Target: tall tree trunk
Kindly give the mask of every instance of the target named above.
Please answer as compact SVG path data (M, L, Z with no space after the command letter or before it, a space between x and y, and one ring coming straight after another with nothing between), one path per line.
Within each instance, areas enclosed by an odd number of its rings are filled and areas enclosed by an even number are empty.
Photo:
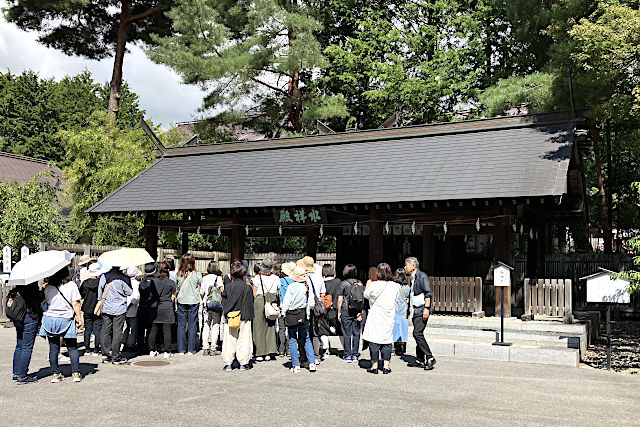
M606 190L606 194L607 212L611 230L611 241L613 241L613 229L614 225L613 214L613 172L612 145L611 126L611 122L609 118L606 123L607 155L607 169ZM613 253L613 247L612 250Z
M599 131L594 124L591 128L593 142L596 172L598 180L598 185L600 201L601 227L603 231L604 243L604 253L612 253L612 237L608 213L606 195L602 170L601 154L599 144Z
M295 132L299 132L302 130L301 119L302 106L300 100L300 91L299 87L300 81L300 76L298 72L295 72L293 76L289 78L288 94L289 100L289 119L292 126Z
M130 21L131 1L127 0L123 0L121 10L119 23L117 33L117 38L112 76L110 84L110 94L108 111L111 118L115 121L118 114L121 95L123 61L126 49L127 33L127 27Z

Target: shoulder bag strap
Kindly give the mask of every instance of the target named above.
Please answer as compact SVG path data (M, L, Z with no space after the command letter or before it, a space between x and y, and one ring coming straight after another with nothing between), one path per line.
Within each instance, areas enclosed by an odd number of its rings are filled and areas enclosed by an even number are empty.
M76 317L75 312L75 310L73 306L60 290L58 285L56 288L58 292L59 295L62 296L62 297L72 309L74 318Z
M113 282L112 281L107 284L104 294L103 292L103 297L100 299L104 302L105 301L109 290Z
M262 276L260 273L259 275L261 287L263 293L262 293L264 305L266 305L266 298L263 283Z
M305 276L308 278L311 283L312 289L314 294L314 298L317 295L315 291L315 287L312 279L310 275Z
M402 296L405 303L406 305L408 302L408 300L402 288L402 285L400 285L400 292Z
M182 287L192 275L193 273L193 271L191 271L184 279L178 290L179 292Z

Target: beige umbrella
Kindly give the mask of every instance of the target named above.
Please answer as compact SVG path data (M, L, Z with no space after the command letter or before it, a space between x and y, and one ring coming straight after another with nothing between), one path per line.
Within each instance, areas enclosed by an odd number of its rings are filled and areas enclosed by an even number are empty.
M141 248L122 248L117 250L106 252L99 256L98 261L104 266L121 267L137 266L155 262L154 260L146 250Z

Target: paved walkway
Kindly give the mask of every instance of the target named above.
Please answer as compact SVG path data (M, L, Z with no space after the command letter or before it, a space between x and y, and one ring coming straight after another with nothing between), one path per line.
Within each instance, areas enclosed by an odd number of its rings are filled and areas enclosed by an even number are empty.
M76 385L69 380L51 385L47 376L36 384L16 385L11 380L11 364L15 330L0 328L0 410L7 425L152 425L337 425L519 425L620 425L639 425L640 419L637 410L640 399L640 376L620 374L587 369L439 357L435 370L428 372L411 368L394 356L391 375L372 375L356 364L346 364L334 356L321 364L317 373L304 372L296 376L283 366L285 359L257 364L250 372L223 372L220 357L184 356L172 358L170 366L150 367L100 365L98 357L81 357L81 367L86 380ZM49 376L46 359L48 348L44 340L38 338L30 371ZM63 370L69 374L68 363ZM148 356L136 360L151 360Z

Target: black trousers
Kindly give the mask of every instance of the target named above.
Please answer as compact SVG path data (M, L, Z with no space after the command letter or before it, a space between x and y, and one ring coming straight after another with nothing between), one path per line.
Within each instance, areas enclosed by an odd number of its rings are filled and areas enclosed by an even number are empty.
M431 352L428 344L424 336L424 331L428 321L423 319L422 315L418 315L420 316L413 317L413 336L416 342L416 359L423 362L427 360L433 356Z
M383 354L382 355L382 360L386 361L390 361L391 359L392 348L392 344L380 344L369 342L369 348L370 352L371 360L374 364L374 365L378 363L379 357L379 353Z
M85 327L84 336L84 342L85 352L90 351L90 339L92 332L94 336L94 345L95 351L100 351L101 347L102 321L102 317L86 313L83 314Z
M163 323L165 324L154 323L151 328L149 339L149 346L152 350L160 352L160 347L157 342L157 337L158 329L162 326L163 332L163 346L165 352L170 352L171 350L172 324Z
M121 355L120 350L126 313L123 313L119 315L102 314L103 322L101 344L102 356L108 356L111 351L111 358L117 358Z

